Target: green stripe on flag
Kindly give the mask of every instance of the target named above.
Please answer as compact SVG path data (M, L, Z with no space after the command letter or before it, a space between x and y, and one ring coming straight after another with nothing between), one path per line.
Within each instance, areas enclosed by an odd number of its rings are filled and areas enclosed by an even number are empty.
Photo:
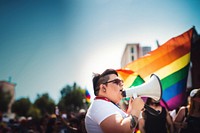
M189 64L187 65L178 71L162 79L161 82L163 91L169 87L175 84L185 78L188 74Z
M135 86L142 85L140 84L144 83L144 80L138 75L135 79L130 87Z

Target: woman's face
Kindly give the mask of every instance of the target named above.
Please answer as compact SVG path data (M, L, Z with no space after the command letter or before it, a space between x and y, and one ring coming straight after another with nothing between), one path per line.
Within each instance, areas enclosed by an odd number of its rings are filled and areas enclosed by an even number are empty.
M119 103L122 98L123 82L118 76L114 74L110 74L109 77L109 79L106 83L106 91L108 98L112 101L116 103Z

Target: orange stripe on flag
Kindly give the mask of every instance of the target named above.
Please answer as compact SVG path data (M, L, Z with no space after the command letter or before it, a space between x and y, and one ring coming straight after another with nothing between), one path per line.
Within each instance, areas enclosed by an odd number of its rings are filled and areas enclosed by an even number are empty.
M174 61L179 58L190 52L190 48L192 33L193 29L190 30L177 37L172 38L157 49L151 52L145 56L136 60L135 61L130 63L125 66L125 69L129 69L135 72L136 72L143 78L151 74L164 66L169 64L169 63Z

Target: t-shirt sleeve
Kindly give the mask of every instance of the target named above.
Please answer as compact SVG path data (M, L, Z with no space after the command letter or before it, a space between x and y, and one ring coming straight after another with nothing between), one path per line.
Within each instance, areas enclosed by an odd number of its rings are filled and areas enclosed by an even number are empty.
M117 106L110 102L99 100L94 101L97 102L94 107L92 111L93 111L92 116L96 122L100 125L101 122L106 118L114 114L120 114L120 110Z

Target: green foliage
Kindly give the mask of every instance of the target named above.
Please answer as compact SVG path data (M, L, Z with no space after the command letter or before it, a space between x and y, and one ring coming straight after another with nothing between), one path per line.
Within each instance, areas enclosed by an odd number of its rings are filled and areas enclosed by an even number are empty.
M83 108L84 104L83 105L83 100L85 97L84 93L84 89L80 88L82 87L77 86L77 85L75 82L73 86L71 86L67 85L66 87L61 90L61 96L62 96L60 101L59 101L58 105L61 111L65 111L68 112L72 111L75 112L79 110L81 108Z
M29 110L28 113L28 115L35 119L40 120L38 119L42 118L41 111L36 107L32 105Z
M15 101L12 107L12 112L16 113L18 117L19 116L23 116L28 117L30 116L35 119L39 119L47 113L50 114L54 113L55 104L53 100L51 99L47 93L43 94L40 96L39 94L38 97L35 101L34 104L31 103L29 99L30 98L22 98L18 100Z
M38 108L41 112L41 115L50 114L54 113L55 105L55 103L53 99L51 99L47 93L44 94L40 96L39 94L38 97L34 103L34 106Z
M27 117L28 116L28 112L32 104L29 99L30 98L22 98L20 99L15 101L12 106L12 112L16 113L18 116L26 116Z
M16 100L12 106L12 112L16 113L17 116L23 116L27 117L31 116L34 119L39 119L43 116L47 114L53 114L55 111L55 105L56 107L54 100L49 97L48 93L43 93L45 94L39 95L38 93L37 98L32 104L29 99L30 98L22 98L18 100ZM67 112L75 112L84 107L84 105L83 101L85 98L85 89L80 88L75 82L72 86L68 85L60 91L61 95L61 98L58 104L60 111ZM0 95L1 98L3 96L1 95ZM4 105L5 104L0 104L0 105Z
M72 87L69 85L68 85L60 91L62 99L64 97L72 91Z

